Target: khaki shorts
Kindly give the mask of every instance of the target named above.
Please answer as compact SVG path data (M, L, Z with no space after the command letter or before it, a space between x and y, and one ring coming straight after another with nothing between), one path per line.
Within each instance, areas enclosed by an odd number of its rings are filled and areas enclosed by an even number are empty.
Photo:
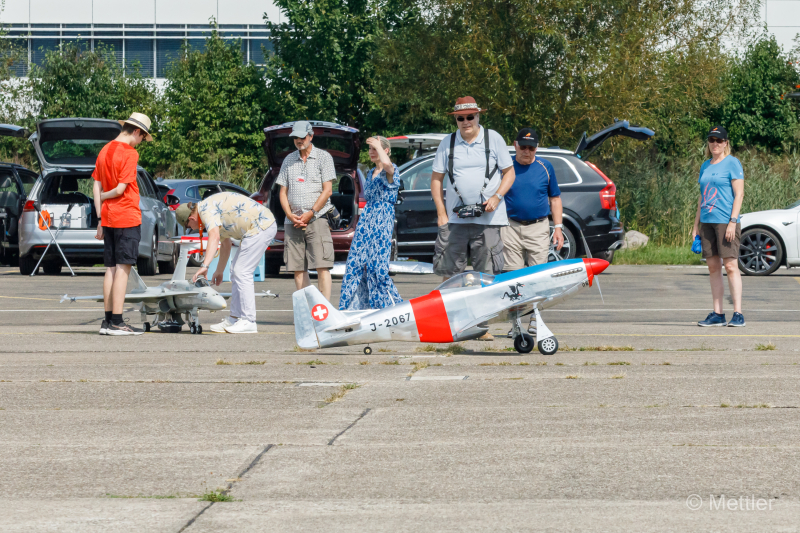
M477 224L448 224L440 227L435 245L433 262L435 274L445 277L449 277L465 271L468 261L471 261L473 270L489 274L499 274L503 269L503 243L500 233L500 227Z
M512 271L531 266L546 263L548 259L550 230L549 220L546 218L536 223L527 226L513 220L509 220L509 226L502 227L501 232L504 248L505 270Z
M323 268L332 268L334 263L334 250L330 227L326 218L322 217L313 221L304 229L294 227L290 222L285 222L284 227L285 231L284 244L284 260L287 270L292 272L312 270Z
M701 238L702 250L702 257L706 259L715 256L723 258L739 258L740 244L741 229L740 224L737 224L734 239L730 242L726 240L725 235L728 224L724 223L713 224L711 223L700 223L699 234Z

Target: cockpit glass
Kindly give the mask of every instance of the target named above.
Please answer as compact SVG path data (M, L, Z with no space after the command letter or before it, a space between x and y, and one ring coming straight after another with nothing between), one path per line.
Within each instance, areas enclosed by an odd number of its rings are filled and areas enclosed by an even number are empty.
M194 287L201 288L208 287L210 286L206 278L201 277L199 278L198 278L194 285L196 286Z
M437 290L469 288L471 289L485 287L494 284L494 276L478 272L464 272L453 277L439 285L436 289Z

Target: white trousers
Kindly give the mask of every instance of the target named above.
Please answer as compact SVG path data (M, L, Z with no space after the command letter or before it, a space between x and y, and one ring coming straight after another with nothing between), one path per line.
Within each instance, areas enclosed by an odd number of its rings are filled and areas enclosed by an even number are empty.
M231 316L246 319L252 322L256 322L256 311L254 287L254 271L263 257L267 248L274 238L277 232L277 224L272 224L270 227L253 236L246 237L242 240L237 254L233 260L230 271L232 287L231 306Z

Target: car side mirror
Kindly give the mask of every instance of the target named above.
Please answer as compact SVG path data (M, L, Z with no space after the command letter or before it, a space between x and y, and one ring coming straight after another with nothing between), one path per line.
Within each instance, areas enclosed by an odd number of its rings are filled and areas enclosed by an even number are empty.
M167 194L164 198L164 203L168 206L170 207L179 206L181 203L180 199L176 196L171 194Z

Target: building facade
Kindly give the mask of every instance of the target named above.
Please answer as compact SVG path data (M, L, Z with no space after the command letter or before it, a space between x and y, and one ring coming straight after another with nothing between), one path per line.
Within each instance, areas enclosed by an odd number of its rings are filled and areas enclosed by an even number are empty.
M16 75L27 76L30 64L41 64L47 51L57 49L64 43L75 42L90 49L106 48L112 51L121 65L130 70L138 68L145 77L163 78L168 65L179 56L183 42L187 41L190 48L201 49L212 28L211 21L216 20L220 34L225 38L240 39L245 60L263 64L265 51L272 49L264 19L265 15L273 22L280 22L280 12L270 0L144 0L136 2L116 0L6 0L0 19L8 31L6 38L15 40L20 48L27 51L27 57L16 65Z

